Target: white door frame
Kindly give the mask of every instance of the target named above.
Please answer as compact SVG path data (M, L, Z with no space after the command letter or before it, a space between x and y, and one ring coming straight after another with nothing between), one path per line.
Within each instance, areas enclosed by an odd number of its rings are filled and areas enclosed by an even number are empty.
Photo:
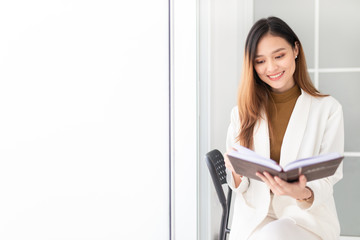
M180 239L197 240L197 191L198 164L197 157L197 146L198 142L197 135L197 73L197 1L189 0L169 0L170 4L169 14L170 16L170 66L170 120L171 124L170 145L171 152L170 157L170 171L171 227L171 240Z

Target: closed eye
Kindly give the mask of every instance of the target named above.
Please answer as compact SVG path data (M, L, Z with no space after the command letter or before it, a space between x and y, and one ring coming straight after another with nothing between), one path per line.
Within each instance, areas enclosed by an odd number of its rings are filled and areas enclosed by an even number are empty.
M283 54L276 56L275 59L279 59L285 56L285 54Z
M255 63L257 64L261 64L265 62L264 60L256 60Z

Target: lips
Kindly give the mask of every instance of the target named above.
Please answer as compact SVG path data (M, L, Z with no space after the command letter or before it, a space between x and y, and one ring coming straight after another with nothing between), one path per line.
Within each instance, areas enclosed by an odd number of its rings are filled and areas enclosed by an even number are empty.
M277 80L281 78L285 71L282 71L282 72L272 75L266 75L272 80Z

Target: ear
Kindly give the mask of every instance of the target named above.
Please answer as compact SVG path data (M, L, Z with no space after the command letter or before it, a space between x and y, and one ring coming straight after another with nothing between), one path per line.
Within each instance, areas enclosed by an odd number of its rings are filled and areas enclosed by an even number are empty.
M297 40L294 45L293 52L294 50L294 55L297 56L298 56L299 52L299 43Z

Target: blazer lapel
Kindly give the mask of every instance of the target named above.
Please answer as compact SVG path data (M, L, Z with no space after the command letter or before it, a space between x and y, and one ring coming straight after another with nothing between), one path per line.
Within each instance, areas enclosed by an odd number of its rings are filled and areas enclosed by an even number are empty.
M311 97L306 93L302 89L302 93L298 98L289 121L282 143L280 161L280 165L283 166L297 159L298 154L302 141L307 124L311 102Z

